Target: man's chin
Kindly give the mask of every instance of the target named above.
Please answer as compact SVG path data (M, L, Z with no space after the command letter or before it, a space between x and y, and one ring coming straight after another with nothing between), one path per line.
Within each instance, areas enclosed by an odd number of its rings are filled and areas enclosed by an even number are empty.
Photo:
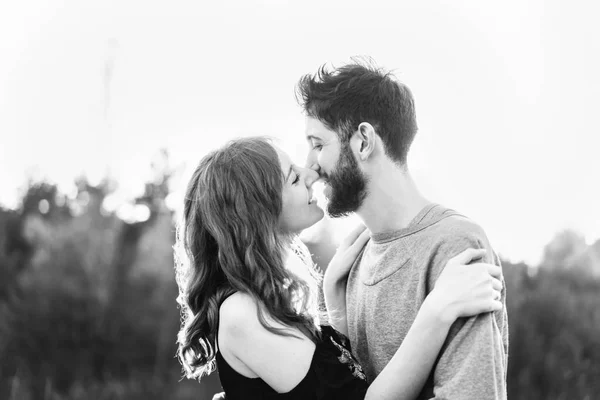
M352 210L348 210L347 207L341 207L337 204L333 204L330 202L327 206L326 210L329 217L334 218L339 218L349 216L353 212Z

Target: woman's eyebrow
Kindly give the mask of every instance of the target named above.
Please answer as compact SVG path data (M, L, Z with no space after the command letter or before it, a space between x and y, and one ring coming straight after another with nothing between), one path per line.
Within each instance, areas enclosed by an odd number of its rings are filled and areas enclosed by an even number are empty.
M292 172L293 168L293 167L291 164L287 175L285 179L286 182L289 178Z

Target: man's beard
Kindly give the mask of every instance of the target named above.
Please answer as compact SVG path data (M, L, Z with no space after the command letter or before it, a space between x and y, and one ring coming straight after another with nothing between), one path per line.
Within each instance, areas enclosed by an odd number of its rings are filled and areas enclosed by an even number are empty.
M330 196L327 208L327 213L334 218L346 216L355 211L361 206L367 194L366 185L368 181L360 169L351 151L349 144L346 143L341 146L341 150L339 158L331 174L324 174L325 181L330 187Z

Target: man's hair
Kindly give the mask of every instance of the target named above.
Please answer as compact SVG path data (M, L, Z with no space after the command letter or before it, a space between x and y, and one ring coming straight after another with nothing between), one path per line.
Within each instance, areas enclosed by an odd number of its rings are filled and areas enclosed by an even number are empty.
M401 165L406 164L407 155L417 130L414 101L412 94L408 87L396 80L392 73L379 68L371 61L353 59L352 63L330 70L323 64L316 73L304 75L299 81L296 90L296 98L308 116L318 119L326 126L337 133L341 141L348 141L361 123L366 122L371 124L384 143L386 155Z

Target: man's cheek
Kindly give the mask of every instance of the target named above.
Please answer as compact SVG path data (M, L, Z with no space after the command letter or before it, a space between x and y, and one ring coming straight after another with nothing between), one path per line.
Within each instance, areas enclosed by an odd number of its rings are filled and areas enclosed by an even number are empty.
M331 172L329 163L328 162L327 158L320 154L318 158L318 162L320 167L324 174L324 175L329 176L330 172Z

